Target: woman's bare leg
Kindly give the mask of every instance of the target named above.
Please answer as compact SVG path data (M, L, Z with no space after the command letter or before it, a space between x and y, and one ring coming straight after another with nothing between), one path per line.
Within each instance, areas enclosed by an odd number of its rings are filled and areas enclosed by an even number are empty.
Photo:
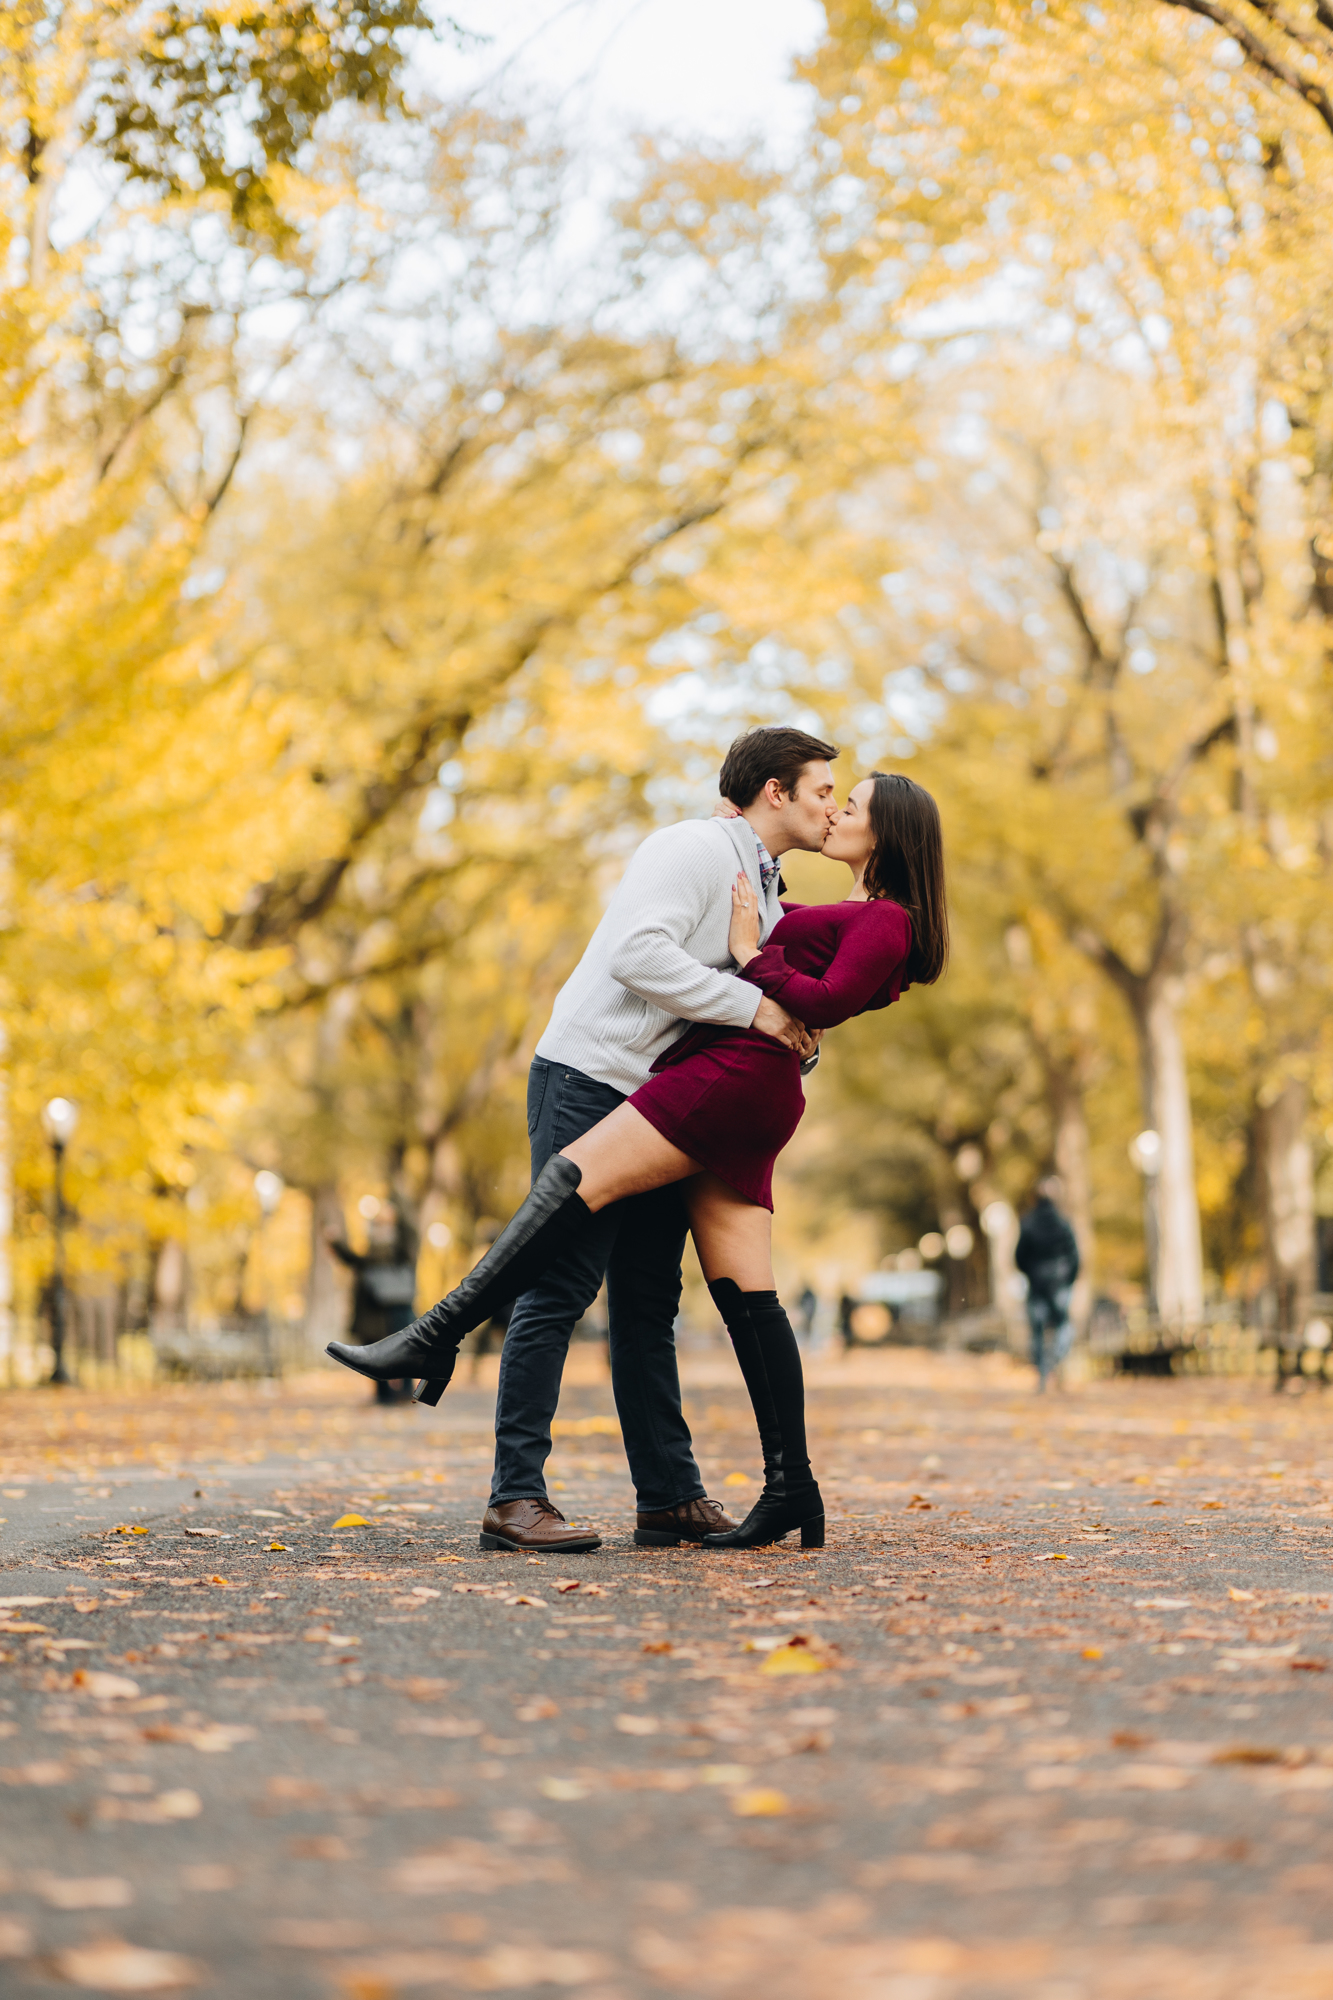
M701 1172L696 1162L661 1136L647 1120L626 1102L561 1151L563 1155L579 1168L582 1176L577 1192L590 1211L595 1212L615 1201L689 1178Z
M743 1292L774 1290L771 1254L771 1213L766 1209L746 1199L712 1173L700 1173L685 1194L691 1229L705 1277L709 1284L730 1277Z

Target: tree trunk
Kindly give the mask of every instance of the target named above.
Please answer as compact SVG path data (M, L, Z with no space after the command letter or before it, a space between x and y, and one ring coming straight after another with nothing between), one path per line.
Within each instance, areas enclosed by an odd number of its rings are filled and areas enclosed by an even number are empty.
M344 1236L344 1222L336 1184L325 1183L312 1190L310 1206L311 1230L305 1316L305 1337L312 1348L319 1350L330 1340L345 1337L348 1317L344 1284L339 1275L339 1268L324 1239L325 1227L332 1228Z
M1159 975L1137 982L1130 996L1139 1048L1144 1116L1160 1140L1157 1181L1158 1242L1155 1296L1161 1319L1169 1325L1196 1325L1203 1316L1202 1246L1193 1156L1192 1119L1186 1063L1170 978Z
M1073 1229L1079 1250L1080 1272L1072 1297L1072 1318L1081 1331L1086 1327L1094 1288L1095 1243L1092 1216L1090 1142L1081 1084L1073 1065L1050 1062L1048 1070L1054 1138L1054 1164L1064 1190L1063 1207Z
M1297 1331L1304 1323L1316 1275L1313 1151L1306 1132L1308 1092L1305 1082L1291 1079L1268 1105L1260 1102L1255 1109L1255 1137L1269 1282L1276 1298L1278 1328L1285 1332Z

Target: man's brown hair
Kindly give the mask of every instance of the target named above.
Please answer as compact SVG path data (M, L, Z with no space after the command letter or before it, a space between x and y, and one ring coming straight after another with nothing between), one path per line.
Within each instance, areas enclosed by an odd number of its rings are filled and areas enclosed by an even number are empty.
M742 809L750 806L770 779L775 779L786 794L794 796L803 767L814 761L830 761L838 756L838 748L794 727L762 726L750 730L732 742L719 775L720 796Z

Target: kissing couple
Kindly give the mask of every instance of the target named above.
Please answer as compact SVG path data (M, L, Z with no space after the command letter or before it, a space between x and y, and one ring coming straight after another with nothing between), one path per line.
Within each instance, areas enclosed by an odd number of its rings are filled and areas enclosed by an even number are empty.
M573 1328L607 1278L613 1389L639 1505L636 1545L761 1548L799 1528L803 1547L823 1546L825 1513L807 1454L800 1350L774 1285L771 1259L772 1169L804 1113L803 1077L824 1031L940 977L949 951L941 827L935 800L907 776L872 773L838 806L831 767L837 748L793 727L753 728L731 746L719 775L720 811L653 832L638 849L578 965L560 993L532 1064L527 1108L534 1180L529 1196L469 1275L446 1297L405 1329L365 1346L329 1343L330 1356L375 1381L419 1377L417 1399L434 1406L450 1381L463 1337L517 1299L503 1348L496 1422L497 1455L481 1548L571 1552L599 1547L599 1537L569 1527L546 1495L544 1476L564 1361ZM687 1230L729 1335L754 1409L764 1461L764 1491L739 1526L705 1495L681 1405L674 1339ZM804 906L780 900L779 859L791 850L821 853L851 870L851 888L842 902Z

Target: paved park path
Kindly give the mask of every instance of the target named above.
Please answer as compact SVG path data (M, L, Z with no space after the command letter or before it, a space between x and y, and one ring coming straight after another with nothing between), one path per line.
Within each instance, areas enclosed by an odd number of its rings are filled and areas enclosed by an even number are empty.
M1249 1382L1100 1383L1040 1402L1008 1363L902 1355L823 1364L812 1372L812 1448L832 1507L828 1550L721 1556L633 1550L630 1500L608 1387L589 1370L567 1390L553 1468L567 1514L602 1527L603 1551L558 1562L478 1554L492 1396L465 1385L433 1412L370 1409L350 1377L110 1395L41 1391L0 1397L0 1984L7 2000L77 1989L99 1994L192 1991L238 2000L375 2000L485 1993L611 2000L1309 2000L1333 1996L1333 1402ZM691 1369L687 1401L710 1489L743 1508L756 1453L736 1380L720 1362Z

